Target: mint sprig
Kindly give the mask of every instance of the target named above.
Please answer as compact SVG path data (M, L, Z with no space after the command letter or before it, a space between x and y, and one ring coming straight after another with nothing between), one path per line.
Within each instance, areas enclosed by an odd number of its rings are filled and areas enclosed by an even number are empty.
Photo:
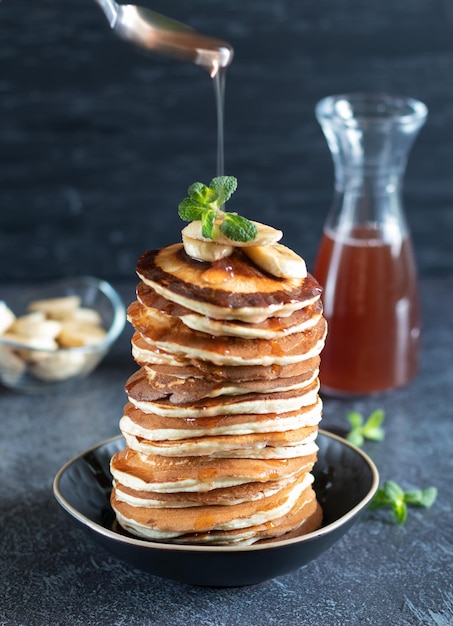
M434 486L423 489L417 489L404 491L398 484L393 481L388 481L384 483L384 487L377 490L373 500L370 505L370 509L376 509L390 506L393 519L399 524L403 524L407 517L407 511L408 505L426 508L431 507L435 501L437 496L437 490Z
M247 219L239 215L231 213L225 213L224 218L219 228L222 233L231 240L243 242L251 241L255 238L257 231L257 227Z
M223 208L237 188L237 179L232 176L221 176L213 178L208 186L199 182L193 183L188 189L188 196L178 205L178 213L181 219L188 222L200 220L202 233L204 238L215 240L215 224L218 223L220 232L232 241L244 242L253 241L258 231L256 226L249 220L235 213L225 212Z
M385 432L382 426L385 416L383 409L377 409L371 413L366 422L359 412L349 412L346 416L351 426L350 430L346 437L349 442L359 447L361 447L366 439L374 441L383 441L385 436Z

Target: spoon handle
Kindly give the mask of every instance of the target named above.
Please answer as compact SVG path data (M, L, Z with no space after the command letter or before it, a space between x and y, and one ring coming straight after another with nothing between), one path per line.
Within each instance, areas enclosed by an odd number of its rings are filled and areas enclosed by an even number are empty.
M118 4L113 0L94 0L101 8L106 16L111 28L114 27L117 19L120 8Z

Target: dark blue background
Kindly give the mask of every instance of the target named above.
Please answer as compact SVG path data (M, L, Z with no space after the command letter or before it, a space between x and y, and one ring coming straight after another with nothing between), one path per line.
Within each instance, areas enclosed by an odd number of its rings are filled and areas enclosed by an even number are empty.
M196 180L209 181L216 172L216 123L213 90L209 76L197 67L162 58L147 57L114 37L95 2L87 0L3 0L0 4L0 281L35 280L70 274L92 273L109 279L133 277L136 259L145 250L178 240L181 224L175 211L189 184ZM453 4L447 0L305 0L174 0L141 3L187 22L200 30L231 41L236 55L226 79L225 170L240 180L234 209L252 218L270 223L285 230L284 243L295 248L312 265L330 201L333 183L330 154L313 112L317 99L339 91L386 90L423 99L430 109L429 119L410 155L405 188L405 202L421 275L446 274L453 270L452 235L453 209Z

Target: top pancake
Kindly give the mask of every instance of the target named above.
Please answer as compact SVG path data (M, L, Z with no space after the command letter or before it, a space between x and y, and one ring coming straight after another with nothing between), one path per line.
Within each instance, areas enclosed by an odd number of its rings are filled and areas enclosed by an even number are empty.
M148 251L141 256L137 265L137 273L143 282L169 301L174 302L191 310L216 319L239 320L248 322L259 323L270 317L279 316L286 316L315 302L320 298L321 288L315 279L310 275L303 279L276 278L261 270L237 250L229 257L210 263L192 259L185 252L182 244L174 244L159 250Z

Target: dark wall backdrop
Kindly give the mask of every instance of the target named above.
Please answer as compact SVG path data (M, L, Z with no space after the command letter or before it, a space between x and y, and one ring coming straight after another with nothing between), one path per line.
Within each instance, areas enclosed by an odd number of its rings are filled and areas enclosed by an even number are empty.
M0 281L43 279L69 274L91 273L110 279L132 278L137 257L145 250L178 240L181 225L175 208L194 180L209 181L216 173L216 123L212 82L200 68L171 60L145 56L113 36L97 5L91 0L1 0L0 5ZM451 0L262 0L181 0L146 2L141 3L176 17L203 31L229 40L236 50L226 81L225 170L240 179L234 207L249 217L273 224L285 230L285 243L300 251L312 265L331 197L333 180L330 156L313 111L318 98L338 92L362 90L395 92L424 100L430 110L429 120L411 152L405 187L405 204L422 276L453 272L452 236L453 212L453 5Z

